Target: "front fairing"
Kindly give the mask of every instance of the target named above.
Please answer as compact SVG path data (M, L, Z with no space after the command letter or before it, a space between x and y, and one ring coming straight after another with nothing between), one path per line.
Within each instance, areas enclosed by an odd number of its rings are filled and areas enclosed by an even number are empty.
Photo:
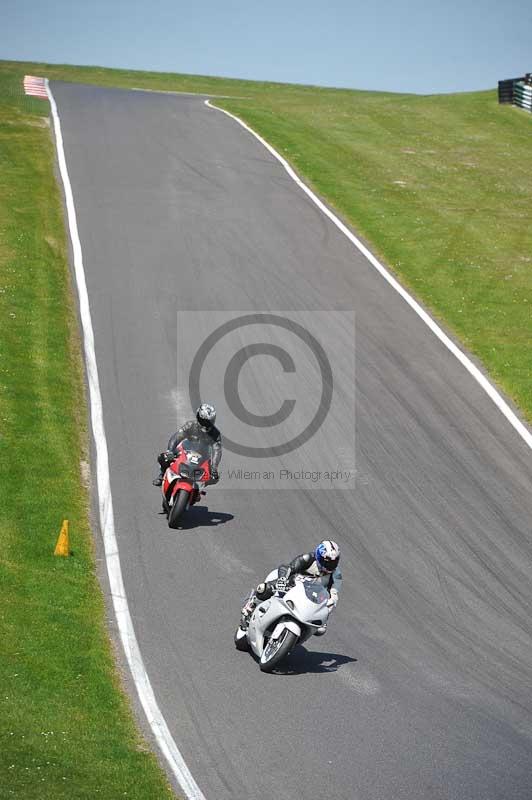
M301 631L300 641L306 639L316 630L327 623L329 612L327 601L330 596L319 581L300 578L290 590L283 596L274 595L269 599L258 604L251 617L248 629L248 638L250 646L257 656L261 656L265 646L265 635L272 631L279 619L288 617L299 623ZM267 577L272 581L276 575L276 570Z
M199 490L199 485L203 486L208 483L211 477L211 469L212 447L211 443L202 439L185 439L179 445L176 457L166 470L163 478L162 491L170 507L177 492L181 489L190 492Z
M176 462L174 462L166 471L163 478L162 491L170 507L172 506L177 492L181 489L183 489L188 492L192 492L196 485L194 481L187 478L183 478L172 468Z
M274 627L276 623L282 616L287 615L286 607L280 602L280 598L275 596L258 604L250 619L248 630L248 637L249 643L254 653L260 658L263 652L265 644L265 634Z
M211 477L212 449L212 443L204 437L197 439L186 439L181 442L179 446L179 455L177 460L179 463L179 473L182 478L197 482L205 483L209 481Z

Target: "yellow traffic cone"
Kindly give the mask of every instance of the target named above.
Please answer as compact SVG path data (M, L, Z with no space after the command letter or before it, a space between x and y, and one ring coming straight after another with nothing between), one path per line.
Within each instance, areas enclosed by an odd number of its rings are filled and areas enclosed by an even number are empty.
M65 519L62 524L61 530L58 538L54 552L54 555L59 556L63 556L68 557L70 554L69 545L69 541L68 520Z

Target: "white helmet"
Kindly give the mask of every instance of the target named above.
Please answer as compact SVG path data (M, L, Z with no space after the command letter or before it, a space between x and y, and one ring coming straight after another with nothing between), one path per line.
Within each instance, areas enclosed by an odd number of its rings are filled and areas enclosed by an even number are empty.
M314 554L319 570L323 573L332 573L338 565L340 558L340 550L338 544L331 540L324 540L317 545Z
M203 427L209 429L214 425L216 418L216 411L213 405L206 403L202 403L198 408L196 412L196 418L199 424Z

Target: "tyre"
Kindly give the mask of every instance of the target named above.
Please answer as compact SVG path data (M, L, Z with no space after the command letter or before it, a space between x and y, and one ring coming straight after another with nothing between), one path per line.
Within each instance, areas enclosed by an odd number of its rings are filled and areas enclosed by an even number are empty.
M236 649L243 652L249 650L247 635L239 626L235 633L234 637L234 641Z
M170 528L174 529L178 527L178 522L184 511L187 505L189 497L189 493L183 489L179 489L174 499L174 503L170 509L168 520L168 524Z
M285 628L277 640L269 640L263 652L260 663L260 669L264 672L270 672L284 659L297 643L298 637L295 633Z

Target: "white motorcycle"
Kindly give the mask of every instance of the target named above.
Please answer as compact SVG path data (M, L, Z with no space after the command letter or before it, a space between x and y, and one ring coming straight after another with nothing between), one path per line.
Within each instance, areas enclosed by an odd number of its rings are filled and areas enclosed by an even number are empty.
M329 594L319 579L301 575L291 577L292 585L283 593L275 591L271 598L258 603L250 618L247 630L237 629L234 638L236 649L244 651L250 648L258 656L261 672L271 672L280 663L297 644L306 641L311 635L324 635L330 611L328 606ZM267 576L266 583L275 582L277 578L277 568Z

